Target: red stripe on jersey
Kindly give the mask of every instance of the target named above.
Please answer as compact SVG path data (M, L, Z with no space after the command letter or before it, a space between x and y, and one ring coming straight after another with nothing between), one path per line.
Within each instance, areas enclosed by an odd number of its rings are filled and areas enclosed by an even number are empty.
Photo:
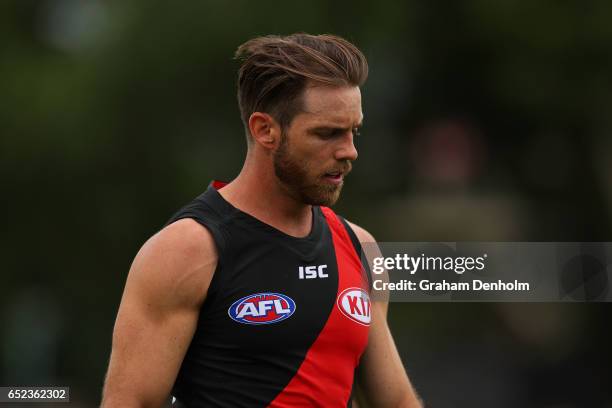
M212 184L215 189L218 190L219 190L228 184L227 182L217 180L213 180Z
M275 408L306 407L320 406L327 407L346 407L353 384L354 371L367 344L368 336L368 326L356 322L341 312L338 305L338 297L346 288L361 288L365 290L361 263L350 238L342 223L329 208L321 207L331 231L338 269L338 289L335 302L325 325L315 341L309 349L297 372L288 384L268 406Z

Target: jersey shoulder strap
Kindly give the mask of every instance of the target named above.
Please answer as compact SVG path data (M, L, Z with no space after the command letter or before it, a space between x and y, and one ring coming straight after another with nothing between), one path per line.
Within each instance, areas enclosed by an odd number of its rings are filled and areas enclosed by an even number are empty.
M205 192L179 210L168 220L164 226L168 225L182 219L191 218L207 229L212 235L220 255L226 247L227 236L223 228L223 217L211 204L207 192Z

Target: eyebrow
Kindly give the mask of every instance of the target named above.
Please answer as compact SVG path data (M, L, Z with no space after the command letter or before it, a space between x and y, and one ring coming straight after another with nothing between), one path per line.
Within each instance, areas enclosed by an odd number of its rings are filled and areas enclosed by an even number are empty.
M331 125L322 125L311 128L308 130L313 132L330 130L337 131L345 131L353 129L362 127L363 123L364 122L360 122L360 123L354 126L346 127Z

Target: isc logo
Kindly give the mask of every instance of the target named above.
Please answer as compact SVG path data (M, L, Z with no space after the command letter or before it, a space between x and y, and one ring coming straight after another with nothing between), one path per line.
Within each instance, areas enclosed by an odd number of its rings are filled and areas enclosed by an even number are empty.
M236 322L255 325L275 323L289 318L296 311L296 304L291 298L285 295L277 293L257 293L242 298L233 303L228 310L229 316Z
M368 293L362 289L353 287L344 290L338 297L337 302L338 307L343 314L350 319L362 325L369 325L371 321L371 310L370 299Z
M301 266L299 268L299 279L327 278L328 274L324 271L327 267L327 265L321 265L317 266L313 265L314 266L305 266L307 267Z

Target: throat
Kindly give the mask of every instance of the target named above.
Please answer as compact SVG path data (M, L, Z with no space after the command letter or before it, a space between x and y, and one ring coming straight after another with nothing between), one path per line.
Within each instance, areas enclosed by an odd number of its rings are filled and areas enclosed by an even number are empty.
M276 194L272 191L268 191L265 195L261 190L251 190L244 188L234 181L219 190L219 194L230 204L237 209L287 235L297 238L304 238L310 234L314 224L313 206L298 202L284 193Z
M311 234L314 224L314 212L312 206L307 206L298 213L294 212L283 212L281 209L273 210L261 215L262 221L285 234L297 238L304 238Z

